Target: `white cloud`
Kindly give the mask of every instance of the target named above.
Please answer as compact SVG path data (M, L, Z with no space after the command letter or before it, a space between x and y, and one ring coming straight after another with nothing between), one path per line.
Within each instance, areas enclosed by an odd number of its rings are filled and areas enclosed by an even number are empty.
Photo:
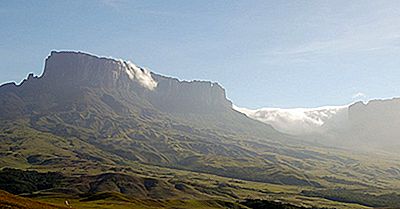
M299 135L320 132L322 132L332 127L340 126L343 122L347 120L347 114L348 106L330 106L315 108L295 108L291 109L273 108L263 108L254 110L233 106L233 108L245 114L249 117L260 121L266 123L270 125L279 131L286 133Z
M141 68L137 66L129 61L118 60L119 63L124 66L125 70L125 71L130 79L132 80L136 80L142 86L150 90L152 90L157 86L157 82L152 78L151 73L150 71L144 68Z
M355 101L361 101L359 100L363 101L367 99L367 95L366 94L362 92L359 92L355 94L352 96L352 99Z

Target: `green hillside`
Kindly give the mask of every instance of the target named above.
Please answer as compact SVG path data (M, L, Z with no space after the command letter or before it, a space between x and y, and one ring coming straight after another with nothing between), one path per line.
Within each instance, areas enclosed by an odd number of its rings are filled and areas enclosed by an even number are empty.
M127 202L145 199L162 200L158 207L190 207L187 205L206 204L210 207L230 207L247 198L257 198L271 200L280 200L298 205L340 208L362 208L363 202L356 205L341 203L321 195L310 195L301 192L307 190L345 188L352 191L362 191L374 194L386 194L399 188L399 157L383 153L356 153L341 149L331 148L280 133L268 125L255 121L232 109L231 102L226 98L224 89L216 83L197 81L189 82L152 74L158 84L155 89L146 89L125 74L126 66L119 61L76 52L54 52L47 58L44 74L39 78L31 76L20 85L6 84L0 87L0 167L4 176L2 189L18 194L23 194L45 201L61 204L67 199L83 207L91 207L88 202L101 201L104 208L110 202ZM46 172L51 171L57 174L43 177L34 171ZM32 171L26 172L5 168L15 168Z

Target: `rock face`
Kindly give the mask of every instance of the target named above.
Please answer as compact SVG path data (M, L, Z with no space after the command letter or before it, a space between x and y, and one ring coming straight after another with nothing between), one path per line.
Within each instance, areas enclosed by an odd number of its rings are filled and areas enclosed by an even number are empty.
M354 104L349 107L349 120L354 123L367 123L382 124L386 123L388 125L400 121L400 98L393 98L395 99L379 100L372 100L365 104L362 102L358 102Z
M46 60L44 72L42 76L43 80L53 86L63 85L64 86L81 86L100 87L109 88L116 87L118 83L128 83L128 77L126 73L123 73L124 70L121 64L116 60L104 58L100 58L92 55L76 52L52 52L50 56Z
M167 77L153 74L153 76L157 82L157 88L153 91L149 93L149 99L151 103L163 111L174 112L184 112L211 113L217 111L221 111L232 108L232 104L228 99L227 101L225 91L218 83L214 83L207 81L180 81L177 79Z
M400 101L399 97L394 99L380 100L373 100L365 104L361 102L357 102L349 107L349 121L351 125L351 134L349 134L353 139L357 139L362 142L363 146L372 147L378 147L388 149L397 149L400 145Z
M152 73L145 69L126 61L108 58L99 57L92 55L79 52L51 52L51 55L46 59L45 68L42 76L38 78L31 73L20 85L10 84L6 84L1 86L0 90L2 110L0 110L0 116L12 116L23 114L27 112L45 108L49 109L56 103L66 106L89 96L93 89L101 89L108 92L114 92L115 96L120 97L129 103L133 103L149 105L149 104L163 112L182 113L211 113L218 111L230 110L232 105L230 101L226 99L225 91L219 84L203 81L180 81L177 79L163 76ZM104 102L113 103L113 97L104 96ZM120 111L123 105L113 105ZM28 108L25 103L30 103Z

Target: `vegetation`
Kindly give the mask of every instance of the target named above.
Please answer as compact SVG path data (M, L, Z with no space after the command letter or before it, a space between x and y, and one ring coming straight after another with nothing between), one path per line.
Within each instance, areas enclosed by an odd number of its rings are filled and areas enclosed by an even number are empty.
M256 199L247 199L244 201L240 203L252 209L323 209L321 208L311 207L296 206L291 204L287 204L279 202L273 201L264 200Z
M40 173L36 171L26 171L24 172L16 169L4 168L0 173L0 189L5 190L11 193L16 194L27 193L31 193L35 191L44 190L48 189L53 188L63 179L63 175L59 173L52 172L44 173Z
M11 194L0 190L0 208L15 209L62 209L69 208L63 206L50 204L41 202L40 201L36 201L29 198L26 198L14 195Z
M330 200L351 203L355 203L372 207L391 207L400 208L400 195L395 193L384 194L378 195L371 194L359 191L354 191L346 189L333 189L331 190L323 190L307 191L303 191L302 194L309 196L326 198Z
M156 173L131 174L115 173L101 173L97 175L88 175L84 174L68 176L64 174L49 172L26 171L6 168L0 171L0 176L5 179L10 179L14 182L18 182L21 188L29 188L29 191L25 190L21 195L45 202L62 206L66 200L78 208L106 208L111 204L118 208L146 208L150 205L154 208L168 208L172 207L181 208L221 208L244 207L242 203L233 203L248 197L260 198L279 199L284 202L289 202L293 205L303 205L336 208L363 208L356 205L342 204L322 199L306 199L296 194L300 191L297 187L250 182L204 174L181 172L176 173L172 170L158 169ZM54 185L50 188L38 189L37 184L42 181L34 182L38 179L46 178L53 179L44 185ZM19 193L20 191L8 186L7 180L2 183L0 187L8 191ZM146 176L153 176L152 179Z
M211 97L211 83L195 82L195 86L185 93L178 91L193 83L160 76L160 82L164 82L165 87L158 90L148 91L135 85L129 80L119 82L105 81L108 85L95 81L90 86L86 81L73 86L67 79L55 80L40 78L25 81L20 85L5 85L0 88L0 144L0 188L10 192L61 206L67 199L79 208L122 208L134 205L138 208L224 208L245 207L236 202L250 197L291 203L287 207L298 206L340 208L367 208L357 204L348 204L320 196L301 193L302 190L331 189L340 186L348 189L367 190L371 193L386 193L400 188L400 182L398 177L399 157L383 153L374 154L352 153L295 138L278 132L267 125L250 119L231 108L222 88L218 88ZM86 68L76 67L76 75L64 75L76 78ZM275 204L262 201L248 201L249 204ZM96 77L106 79L115 77L110 74ZM93 63L84 66L96 67L101 66ZM91 56L90 61L96 63L97 58ZM105 74L111 72L108 68L103 68ZM72 68L61 73L73 72ZM191 109L193 105L197 107L195 112Z

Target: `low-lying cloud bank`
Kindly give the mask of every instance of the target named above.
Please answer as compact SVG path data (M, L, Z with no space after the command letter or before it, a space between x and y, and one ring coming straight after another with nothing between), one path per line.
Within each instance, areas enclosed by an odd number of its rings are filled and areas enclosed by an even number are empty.
M330 106L314 108L295 108L291 109L273 108L267 108L255 109L255 110L233 106L234 109L245 114L249 117L260 121L270 125L279 131L290 134L300 135L316 133L321 133L331 129L337 128L344 125L348 119L348 105L344 106Z

